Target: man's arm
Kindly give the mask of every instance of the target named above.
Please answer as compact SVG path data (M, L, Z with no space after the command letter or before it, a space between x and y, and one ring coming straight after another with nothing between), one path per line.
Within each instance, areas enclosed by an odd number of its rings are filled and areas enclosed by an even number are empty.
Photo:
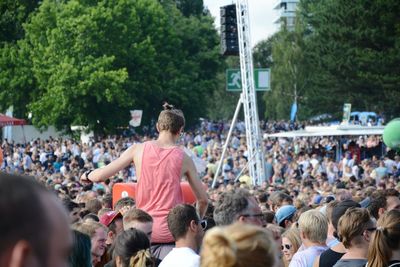
M198 177L196 169L192 159L185 153L184 154L184 161L183 163L184 173L187 177L189 183L195 195L197 200L196 204L198 212L199 215L201 219L203 218L206 212L208 205L208 197L202 183Z
M132 146L122 153L120 157L113 161L109 164L102 168L99 168L89 173L88 177L86 177L86 173L82 174L80 178L81 181L85 181L88 180L92 182L100 182L104 181L108 178L127 166L131 163L133 162L133 158L135 150L137 145L132 145Z

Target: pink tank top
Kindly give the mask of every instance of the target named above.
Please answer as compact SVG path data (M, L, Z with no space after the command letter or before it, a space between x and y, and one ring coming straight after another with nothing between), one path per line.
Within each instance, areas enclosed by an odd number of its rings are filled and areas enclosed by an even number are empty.
M180 185L182 166L184 156L184 152L180 147L163 148L159 147L154 141L144 142L144 148L142 158L141 174L137 185L136 198L136 207L149 213L153 218L153 222L152 243L166 243L175 242L168 228L167 221L167 216L170 210L178 204L184 203Z

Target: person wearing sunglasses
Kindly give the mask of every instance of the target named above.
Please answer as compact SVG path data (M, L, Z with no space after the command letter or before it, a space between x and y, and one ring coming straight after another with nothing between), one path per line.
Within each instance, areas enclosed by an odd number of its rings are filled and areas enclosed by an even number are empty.
M266 224L265 222L264 215L261 210L255 197L251 195L249 191L243 188L239 188L231 191L226 191L221 194L216 203L213 215L216 225L220 226L233 224L234 222L238 222L262 226Z
M287 267L289 264L294 254L297 252L301 245L300 233L299 233L298 229L294 228L293 228L286 230L282 235L282 243L281 247L283 258L284 266Z
M198 267L200 264L200 257L198 254L204 235L204 230L207 226L206 220L200 220L195 208L193 206L186 204L179 204L170 211L167 218L168 227L175 240L175 248L164 258L159 266L162 267Z

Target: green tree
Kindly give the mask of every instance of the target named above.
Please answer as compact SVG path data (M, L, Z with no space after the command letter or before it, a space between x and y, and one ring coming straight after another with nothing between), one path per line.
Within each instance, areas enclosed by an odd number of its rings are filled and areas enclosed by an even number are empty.
M24 30L22 25L26 22L29 16L38 6L40 1L38 0L2 0L0 3L0 43L10 43L23 38L24 36Z
M263 40L256 44L253 50L253 62L254 68L272 68L273 64L272 55L272 49L273 45L276 35L272 35L272 36L265 40ZM267 112L267 107L266 100L270 96L271 92L257 92L257 102L259 117L261 119L267 118L271 118L271 111Z
M0 86L5 89L0 95L1 105L9 100L15 104L17 99L24 99L28 109L33 113L33 122L39 126L55 125L58 129L68 129L71 124L88 125L97 132L113 132L117 126L125 126L129 120L129 110L134 108L143 109L145 123L158 113L163 101L168 101L183 109L188 119L189 123L205 113L208 98L217 86L216 75L220 69L221 59L218 53L218 36L212 24L212 18L207 14L186 17L173 5L161 5L157 0L141 0L65 1L45 0L25 26L26 37L18 43L17 49L10 49L3 51L5 56L0 59L0 67L11 65L10 74L0 76ZM19 90L26 84L31 84L32 89L28 95L26 90ZM16 83L13 73L22 74ZM16 97L10 97L14 92Z
M354 109L368 110L386 113L390 116L400 113L400 108L396 101L400 96L400 64L400 21L398 15L400 11L400 2L393 0L357 0L353 1L335 0L324 1L308 0L302 0L300 6L300 19L308 25L309 33L306 39L307 44L305 53L310 64L309 75L311 81L307 95L310 109L314 111L332 112L339 111L344 102L352 103Z
M305 27L301 23L297 22L294 31L289 31L284 27L271 38L272 46L272 53L273 63L271 71L271 86L272 90L266 93L264 97L266 102L266 117L273 119L289 119L291 106L295 101L299 107L302 107L308 79L308 74L306 58L304 52L305 43L304 42L304 31ZM307 111L303 108L299 108L299 115L301 119Z
M12 105L14 106L14 115L24 118L27 114L27 106L35 88L35 81L33 78L31 69L32 65L30 61L28 52L20 41L25 37L25 32L22 25L27 22L32 14L39 4L39 0L4 0L0 2L0 111L3 112Z

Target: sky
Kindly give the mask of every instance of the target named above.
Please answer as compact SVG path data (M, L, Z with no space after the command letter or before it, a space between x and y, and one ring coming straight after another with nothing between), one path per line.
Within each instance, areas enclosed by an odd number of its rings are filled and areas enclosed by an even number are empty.
M278 26L272 22L278 17L278 11L273 9L276 0L248 0L249 11L250 17L250 25L251 39L252 47L260 41L266 39L278 30ZM220 23L220 7L231 4L237 2L233 0L203 0L205 6L208 8L215 19L214 25L219 29Z

